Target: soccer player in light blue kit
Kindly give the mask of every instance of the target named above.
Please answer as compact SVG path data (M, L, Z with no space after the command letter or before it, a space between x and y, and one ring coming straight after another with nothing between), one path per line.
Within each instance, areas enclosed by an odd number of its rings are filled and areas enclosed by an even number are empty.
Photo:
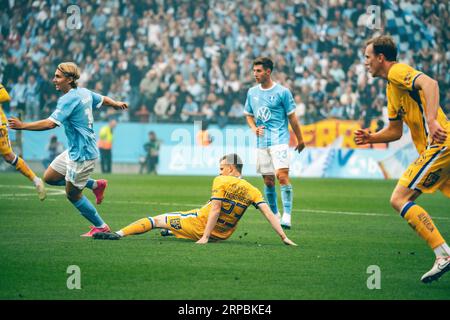
M98 94L77 86L76 81L80 76L80 71L77 65L71 62L66 62L58 65L53 79L56 89L65 93L59 99L56 109L49 118L33 122L25 123L16 118L7 119L11 129L39 131L48 130L63 125L68 139L68 149L55 158L44 174L45 182L52 185L65 185L67 198L87 220L93 224L90 231L81 236L90 237L97 232L107 232L111 229L103 220L91 202L81 192L86 186L94 191L98 188L97 181L90 179L90 175L93 171L98 154L95 135L93 128L93 107L99 107L103 105L109 105L116 109L128 109L127 103L114 101L113 99Z
M253 61L253 74L258 85L249 89L244 110L248 124L257 137L257 172L262 175L265 186L265 197L275 215L280 219L281 226L286 229L290 229L293 197L293 191L289 179L289 134L288 123L290 124L297 139L296 151L300 153L305 147L302 136L300 126L295 114L296 106L292 94L288 89L272 80L271 75L273 68L273 61L266 57L259 57ZM275 175L280 184L283 213L282 218L278 210L275 183Z

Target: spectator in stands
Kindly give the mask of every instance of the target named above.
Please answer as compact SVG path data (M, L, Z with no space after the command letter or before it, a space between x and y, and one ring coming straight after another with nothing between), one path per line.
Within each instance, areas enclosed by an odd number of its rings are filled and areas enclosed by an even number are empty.
M242 103L241 103L239 99L235 98L233 101L233 104L232 104L228 113L228 118L230 121L230 123L245 123L244 107Z
M36 121L40 116L40 109L39 111L40 103L40 94L37 81L34 75L29 75L27 83L26 82L25 99L26 119Z
M361 92L374 87L383 92L384 85L378 85L366 76L360 46L370 30L365 25L367 18L365 1L356 0L327 2L318 6L316 0L308 0L298 3L294 0L287 0L278 5L258 0L241 6L232 0L215 1L210 9L208 2L191 8L184 0L172 0L161 6L150 4L146 1L127 3L108 1L99 6L95 2L84 4L81 19L82 27L72 36L66 32L66 14L63 9L67 5L61 0L46 1L5 1L8 19L0 21L0 41L6 43L0 56L0 74L6 87L13 88L19 81L19 77L24 75L26 83L30 75L36 75L41 102L53 93L45 88L45 74L56 66L57 62L70 55L79 62L84 71L79 80L91 89L100 83L104 92L109 92L111 87L123 91L130 103L130 111L134 117L137 109L144 103L150 112L157 100L168 90L176 94L176 112L167 120L180 121L181 110L189 90L199 106L203 106L211 91L222 97L226 103L225 117L233 100L240 97L241 89L252 85L251 62L258 55L269 55L277 58L278 72L275 76L280 83L292 83L306 92L314 91L317 82L321 82L321 89L325 96L324 100L339 99L349 82L356 88L353 92L361 96L355 107L355 118L367 96ZM450 47L448 25L449 7L440 2L425 1L423 5L401 0L398 6L388 1L383 3L384 20L382 28L401 40L400 45L407 54L400 59L421 61L420 69L439 80L443 88L450 88L450 77L445 66L450 63ZM308 98L301 93L306 106L305 119L317 119L322 109L308 107ZM416 37L406 37L403 33L407 24L416 31ZM215 116L211 121L225 123L224 119L219 118ZM378 91L386 106L385 94ZM146 76L151 69L156 75ZM196 80L189 84L189 78L193 76ZM13 105L18 96L13 94ZM208 103L214 110L214 103ZM48 66L47 72L42 66Z
M154 109L155 114L158 120L168 120L175 113L176 109L173 108L177 107L171 103L171 99L172 95L170 91L166 91L163 96L160 97L156 102Z
M197 103L195 102L190 94L189 93L186 97L186 101L182 108L181 115L180 117L183 122L189 122L193 121L195 117L199 115L199 107Z

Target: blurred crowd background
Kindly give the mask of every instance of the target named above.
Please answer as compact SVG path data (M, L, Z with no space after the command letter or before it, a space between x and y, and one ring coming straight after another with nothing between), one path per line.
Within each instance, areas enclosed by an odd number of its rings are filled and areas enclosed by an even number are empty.
M96 120L106 120L115 116L119 122L189 122L195 120L205 120L223 127L230 123L245 123L243 112L247 90L255 84L251 70L253 59L262 55L271 57L275 63L274 77L276 81L290 88L294 95L301 124L310 124L327 118L361 120L365 127L373 119L382 120L386 101L384 80L374 80L365 72L362 49L366 40L381 33L391 34L399 45L399 61L408 63L439 81L441 105L449 115L450 101L450 74L448 70L450 59L449 2L404 0L400 1L350 1L331 0L325 1L207 0L185 1L181 0L79 1L77 5L80 11L79 21L72 22L78 17L66 11L72 2L61 0L31 1L0 0L0 80L9 90L13 99L11 103L3 105L7 112L21 112L25 119L34 120L46 117L54 110L59 96L51 82L56 66L62 61L75 61L82 70L79 85L120 100L129 101L129 112L117 114L97 111ZM370 5L378 5L381 10L381 29L368 27Z

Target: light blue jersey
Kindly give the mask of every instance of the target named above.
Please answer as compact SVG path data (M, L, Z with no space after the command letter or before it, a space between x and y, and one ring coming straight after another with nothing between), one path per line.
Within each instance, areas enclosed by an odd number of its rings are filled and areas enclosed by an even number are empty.
M69 158L73 161L82 162L80 161L91 160L98 158L98 153L95 135L93 128L93 106L99 108L103 102L103 97L84 88L74 88L58 99L56 110L50 115L49 119L54 122L59 126L64 125L65 131L67 137L68 143Z
M275 82L271 89L263 89L260 84L249 89L245 105L244 114L253 116L255 119L256 126L264 126L264 136L257 136L257 148L266 148L274 145L285 144L289 144L288 115L294 113L296 108L295 102L290 90Z

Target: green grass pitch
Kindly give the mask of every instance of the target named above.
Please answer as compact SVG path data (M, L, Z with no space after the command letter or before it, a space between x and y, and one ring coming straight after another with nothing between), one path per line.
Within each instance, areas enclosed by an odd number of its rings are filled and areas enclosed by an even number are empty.
M0 179L0 299L153 299L161 300L184 299L283 299L450 299L450 274L445 275L437 282L427 285L420 283L420 276L432 266L434 255L428 247L390 207L389 198L396 181L343 180L327 179L293 179L294 195L293 229L287 231L288 236L300 246L290 247L284 245L261 214L253 207L248 209L232 237L227 241L200 246L192 242L169 237L163 238L155 231L117 241L96 241L78 236L88 230L88 224L65 198L62 188L50 187L47 201L40 202L26 179L17 173L2 173ZM201 206L210 196L212 177L170 177L127 175L105 175L109 182L104 203L97 207L103 218L115 230L143 217L174 211L186 210ZM432 195L423 195L417 202L427 209L445 238L450 239L450 201L439 193ZM67 268L72 265L79 266L81 274L81 289L67 289ZM381 289L369 289L367 283L372 274L367 272L368 266L379 266ZM249 178L250 182L262 189L261 178ZM84 194L94 201L92 192L85 189Z

